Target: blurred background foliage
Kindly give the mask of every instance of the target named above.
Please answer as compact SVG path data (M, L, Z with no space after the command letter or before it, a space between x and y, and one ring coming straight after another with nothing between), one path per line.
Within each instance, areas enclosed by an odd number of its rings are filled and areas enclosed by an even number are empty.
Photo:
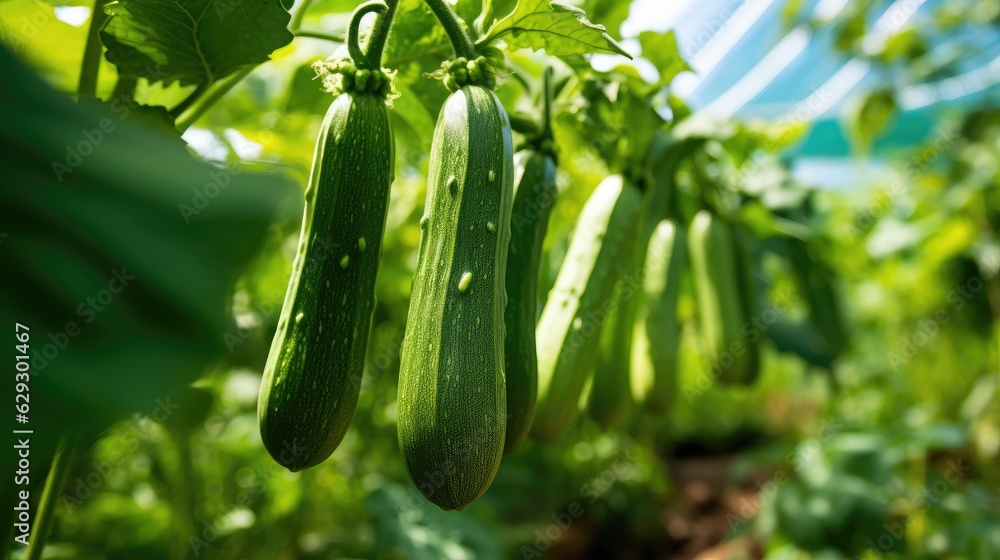
M657 131L672 141L697 140L690 155L679 160L674 181L680 215L690 217L703 203L735 223L754 257L752 270L760 310L783 302L760 344L765 366L761 378L750 388L717 386L706 375L694 330L695 309L690 285L684 286L679 307L683 316L680 394L667 418L654 418L639 411L621 426L605 432L583 414L555 444L527 444L505 459L490 491L466 511L445 513L425 502L410 484L397 451L394 406L399 353L420 229L430 133L446 91L425 75L450 54L447 38L421 1L401 0L385 66L399 70L393 124L397 140L397 177L393 186L365 380L353 426L334 455L317 468L290 474L269 459L258 438L257 388L289 276L300 220L297 204L277 206L289 181L304 189L320 121L329 103L308 65L336 49L355 1L313 0L307 11L282 11L245 20L220 18L219 44L230 45L232 58L210 70L166 64L144 77L143 43L162 41L163 48L184 50L183 39L141 35L141 5L122 0L101 39L108 47L90 103L66 111L114 111L114 101L126 91L139 107L126 126L139 131L180 129L188 146L203 161L240 166L246 180L242 241L228 250L216 227L157 233L164 264L168 249L218 262L220 270L205 275L230 284L241 270L224 319L222 308L202 311L212 331L198 340L223 358L185 363L167 388L164 378L141 366L109 373L142 386L141 397L120 393L98 437L88 438L67 475L45 559L210 559L414 558L1000 558L1000 111L995 96L948 106L920 133L898 134L904 90L924 80L957 75L963 46L954 55L932 47L969 25L996 38L1000 11L994 2L956 2L939 5L932 24L903 26L876 43L878 2L850 2L835 18L811 19L800 0L784 4L785 24L832 32L831 56L858 57L895 79L880 81L839 108L834 124L855 159L844 164L851 186L818 188L793 172L800 156L825 138L828 124L771 115L741 117L689 108L670 86L675 76L691 76L673 32L642 32L623 44L641 57L632 67L620 57L608 64L561 52L558 60L529 50L511 50L511 74L497 92L512 114L538 117L537 81L544 63L556 64L558 82L556 144L560 150L559 194L546 243L542 285L551 285L586 196L610 170L637 170ZM92 7L89 2L6 0L0 3L3 43L59 92L77 93ZM615 38L629 14L629 3L595 0L578 3ZM170 133L158 137L163 177L180 178L183 151L169 152ZM74 175L91 181L102 167L138 154L106 150ZM180 367L156 357L187 351L175 346L154 348L140 340L135 347L157 368ZM455 8L476 33L481 2L459 0ZM815 320L829 304L842 310L842 324ZM147 251L137 222L124 249ZM4 186L4 202L22 200L24 195ZM496 15L510 11L514 2L493 2ZM48 91L23 76L24 91ZM135 312L154 322L160 307ZM850 166L879 168L877 174L851 171ZM11 121L18 111L7 105L0 114ZM130 137L110 137L124 151Z

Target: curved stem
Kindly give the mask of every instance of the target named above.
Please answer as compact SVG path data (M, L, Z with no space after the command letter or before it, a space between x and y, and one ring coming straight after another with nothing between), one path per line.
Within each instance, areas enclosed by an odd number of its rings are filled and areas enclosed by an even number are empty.
M103 0L95 0L90 22L85 49L82 62L78 85L78 97L96 97L96 92L102 47L99 36L100 31L109 18L108 14L103 9Z
M54 518L54 511L56 507L56 500L61 490L75 450L76 434L69 434L64 436L60 442L48 474L35 518L34 535L29 544L23 560L37 560L41 558L50 527Z
M339 35L331 33L326 33L321 31L303 30L297 30L293 33L297 37L311 38L325 40L337 43L344 43L346 39L343 35Z
M201 102L190 108L178 117L176 123L177 129L181 132L185 131L189 127L216 102L224 96L224 95L253 71L255 67L250 66L216 83L215 87L208 95L204 96Z
M367 43L367 48L366 57L375 70L381 68L381 62L394 16L398 5L398 0L385 0L387 10L379 16Z
M425 0L428 5L441 23L449 37L453 45L456 56L465 58L471 60L476 57L476 53L475 46L468 34L462 27L459 18L452 8L443 0Z
M359 69L372 69L372 65L369 60L360 47L359 36L360 23L366 14L376 12L382 14L388 11L387 5L381 0L371 0L358 6L352 14L348 30L347 44L349 53L354 62L355 66Z

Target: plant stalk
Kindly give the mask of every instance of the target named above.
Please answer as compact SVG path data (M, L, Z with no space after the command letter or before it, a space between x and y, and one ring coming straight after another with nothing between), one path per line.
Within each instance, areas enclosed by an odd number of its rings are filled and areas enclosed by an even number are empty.
M349 53L355 65L359 69L377 69L378 65L373 65L371 61L361 48L360 43L359 34L360 24L365 15L374 12L381 14L387 13L388 9L387 5L380 0L371 0L358 6L352 14L348 30L347 44Z
M95 0L91 16L78 84L78 94L80 98L96 98L96 93L102 50L99 34L110 16L103 10L103 0Z
M40 560L48 534L55 516L56 500L64 484L65 478L72 461L77 437L74 433L63 436L52 462L38 506L33 530L34 534L28 546L24 560Z
M216 83L213 88L208 94L178 117L176 121L176 127L180 132L184 131L200 118L210 107L253 71L255 67L250 66L241 70L222 80Z
M294 34L298 35L298 31L302 23L304 16L313 0L303 0L295 12L290 23L289 28Z
M210 85L207 81L198 85L188 96L169 111L172 116L176 117L180 115L198 99L208 88Z
M459 18L450 5L447 4L445 0L425 0L427 4L441 23L449 37L453 45L456 56L472 60L476 58L476 53L475 46L469 35L462 26Z
M392 23L398 6L398 0L384 0L387 7L387 11L380 15L377 20L367 43L367 50L366 55L375 70L381 68L381 63Z
M296 30L293 34L297 37L313 38L338 43L344 43L346 40L345 36L320 31L308 30Z
M553 139L552 123L553 113L552 107L553 103L553 70L551 66L547 66L544 70L543 75L543 117L542 129L540 137L544 140L549 140Z

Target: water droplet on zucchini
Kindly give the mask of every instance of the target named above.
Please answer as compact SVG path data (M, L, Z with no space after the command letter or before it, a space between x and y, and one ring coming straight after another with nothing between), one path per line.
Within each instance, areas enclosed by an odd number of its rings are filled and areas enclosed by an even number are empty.
M471 272L464 273L459 282L458 288L460 293L465 293L468 289L471 283L473 276Z

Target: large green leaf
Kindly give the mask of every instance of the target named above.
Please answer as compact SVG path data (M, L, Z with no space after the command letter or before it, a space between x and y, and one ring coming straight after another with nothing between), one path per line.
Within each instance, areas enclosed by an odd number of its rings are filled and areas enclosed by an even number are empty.
M644 31L640 33L639 40L642 46L643 57L649 60L656 68L659 73L658 86L668 86L676 76L682 72L692 70L685 60L681 57L674 30L663 33L652 31Z
M106 10L112 16L100 34L107 49L106 58L118 67L120 73L168 84L178 81L185 85L210 84L238 70L265 62L273 51L289 43L293 36L287 29L289 14L278 0L245 3L234 0L118 0L107 5Z
M148 128L125 113L95 103L81 106L45 85L7 51L0 48L0 65L7 70L0 88L0 164L6 177L0 192L0 222L7 236L0 246L5 273L0 281L0 308L10 329L16 321L30 328L32 405L31 427L52 437L68 427L103 426L126 414L170 407L164 401L174 388L199 376L224 350L223 333L233 328L227 313L230 288L258 248L273 217L294 190L287 180L275 175L250 174L237 167L218 167L196 160L174 136Z
M543 49L550 55L560 56L608 52L630 56L608 33L604 26L591 23L588 19L585 11L576 7L543 0L520 0L514 10L506 17L496 23L488 32L482 42L489 42L503 37L512 48L530 48L537 51Z

